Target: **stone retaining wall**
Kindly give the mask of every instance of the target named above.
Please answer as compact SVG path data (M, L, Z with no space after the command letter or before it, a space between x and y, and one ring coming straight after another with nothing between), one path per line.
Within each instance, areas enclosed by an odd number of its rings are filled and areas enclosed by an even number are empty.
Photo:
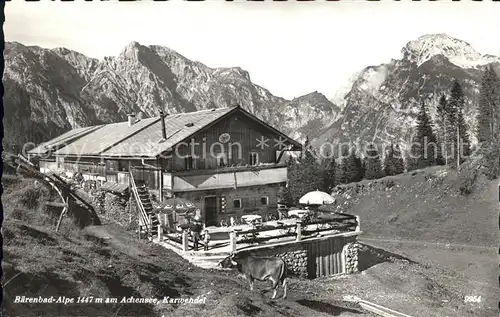
M346 265L346 274L350 274L358 272L358 254L360 246L357 242L352 242L345 245L344 250Z
M285 262L287 266L289 272L299 277L306 278L308 277L307 267L308 265L308 258L307 249L304 248L304 245L296 244L291 244L289 245L279 246L267 248L252 252L251 253L257 256L276 256L282 258Z
M129 193L122 195L116 195L112 193L101 191L97 197L96 204L102 206L103 210L106 214L107 217L111 218L126 229L136 229L138 221L138 217L135 204L135 200L130 199Z
M311 243L317 243L317 240L306 240L299 242L294 242L245 251L239 252L259 256L276 256L282 258L287 265L289 272L297 277L306 278L310 278L308 270L308 260L316 261L315 256L307 253ZM344 237L346 245L344 246L345 264L345 270L346 274L350 274L358 272L358 254L359 246L356 236Z

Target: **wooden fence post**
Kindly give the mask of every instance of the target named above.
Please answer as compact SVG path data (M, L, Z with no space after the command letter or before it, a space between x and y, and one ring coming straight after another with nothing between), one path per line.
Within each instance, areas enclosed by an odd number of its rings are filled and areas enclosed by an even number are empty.
M231 252L236 251L236 232L233 230L231 230L230 233L230 248Z
M356 217L356 227L355 231L358 232L360 231L360 218L357 214Z
M163 230L161 224L159 224L158 227L158 241L161 242L163 241Z
M141 232L142 228L141 221L142 223L141 219L141 216L140 209L138 208L136 208L138 217L138 226L139 238L140 241L141 237ZM137 207L137 205L135 206Z
M188 234L187 230L183 230L182 233L182 250L183 252L187 252L188 250Z
M129 224L133 223L132 222L133 206L132 207L133 201L133 192L132 194L129 190ZM130 182L129 184L129 189L130 187Z
M302 229L302 223L301 221L297 221L296 224L297 225L296 232L296 241L301 241Z

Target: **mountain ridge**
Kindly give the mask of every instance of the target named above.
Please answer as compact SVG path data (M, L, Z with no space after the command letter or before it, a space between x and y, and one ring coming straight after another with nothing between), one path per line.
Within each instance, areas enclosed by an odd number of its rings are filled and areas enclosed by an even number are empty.
M468 43L444 34L427 34L409 42L401 49L402 57L377 65L372 65L352 74L330 99L317 91L289 100L272 94L269 90L252 82L249 72L239 67L224 67L212 68L198 61L193 61L170 48L157 45L144 46L134 40L125 46L119 54L98 59L64 48L45 49L38 46L26 46L17 42L6 42L4 84L6 88L4 126L8 138L4 139L4 147L20 146L27 142L43 142L72 128L121 121L125 121L127 113L134 112L139 118L157 116L162 110L172 114L206 109L232 106L237 104L299 141L304 141L307 135L318 148L325 142L357 142L402 143L403 150L411 138L419 103L425 101L433 118L438 97L450 88L454 78L462 84L467 101L465 110L468 124L471 130L475 129L475 118L479 84L484 67L491 64L500 71L500 57L479 53Z
M18 147L27 142L39 143L53 137L71 128L126 120L126 113L135 112L139 118L157 116L161 110L171 113L187 112L218 107L227 107L237 104L297 139L306 138L301 130L303 123L296 123L295 111L307 112L311 103L306 96L294 101L293 109L287 105L290 101L274 95L264 88L251 82L249 72L239 67L211 68L200 62L192 61L172 49L155 45L148 46L132 41L116 56L99 60L65 48L44 49L38 46L28 46L15 42L6 42L5 86L7 91L5 101L6 108L5 129L8 136L4 141L4 145ZM323 118L331 117L336 107L324 96L315 100L316 113Z
M402 55L401 59L391 59L386 63L366 67L355 75L349 88L343 87L333 98L338 104L339 96L345 96L341 114L334 124L325 129L327 132L317 138L316 145L327 141L336 143L353 142L401 143L404 149L408 148L414 129L419 103L423 100L428 106L432 119L435 119L436 107L439 97L443 94L447 95L453 81L457 79L464 90L466 102L465 113L472 143L477 142L475 135L477 104L482 73L486 65L492 65L496 71L500 73L500 57L487 54L480 54L468 43L445 34L427 34L407 43L401 50Z

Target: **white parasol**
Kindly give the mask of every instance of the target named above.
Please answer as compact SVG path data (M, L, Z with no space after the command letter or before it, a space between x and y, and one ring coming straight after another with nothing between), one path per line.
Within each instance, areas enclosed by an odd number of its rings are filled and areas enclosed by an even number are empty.
M313 191L306 194L301 198L300 197L299 203L305 205L320 205L331 204L335 203L335 198L334 198L330 195L328 193L317 190Z

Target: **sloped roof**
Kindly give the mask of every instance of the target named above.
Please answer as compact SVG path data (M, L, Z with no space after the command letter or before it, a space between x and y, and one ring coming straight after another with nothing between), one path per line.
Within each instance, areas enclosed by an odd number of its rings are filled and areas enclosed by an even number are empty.
M127 138L154 123L160 120L160 117L150 118L140 120L129 127L128 122L124 122L105 125L98 129L80 138L74 142L66 146L55 152L55 155L67 155L90 156L98 155L102 152L113 146L122 140Z
M73 129L47 142L41 144L32 150L28 151L28 154L42 155L61 148L69 144L75 140L103 126L101 125L99 126L93 126Z
M235 106L230 108L220 108L187 113L176 114L165 117L165 124L167 131L166 136L166 140L162 141L162 133L161 120L159 120L147 128L121 142L100 154L106 157L119 156L142 157L154 157L170 149L177 144L203 128L224 116L236 108Z
M150 118L141 120L130 126L125 122L97 126L86 128L91 132L82 136L73 142L58 150L53 154L64 156L95 156L108 157L151 158L173 149L176 144L185 140L202 129L222 119L237 109L241 109L244 114L266 126L277 133L283 135L297 148L300 144L238 106L213 109L170 115L165 118L166 134L166 139L163 141L161 117ZM63 138L64 135L48 142L53 144L56 139Z
M162 134L161 121L156 122L147 128L121 142L101 153L105 157L155 157L174 148L176 144L185 140L202 129L222 119L230 113L239 109L250 118L266 126L278 134L283 135L291 143L296 147L301 147L300 143L290 138L266 123L244 110L238 106L227 108L221 108L173 115L165 117L165 124L167 131L166 140L162 140Z

